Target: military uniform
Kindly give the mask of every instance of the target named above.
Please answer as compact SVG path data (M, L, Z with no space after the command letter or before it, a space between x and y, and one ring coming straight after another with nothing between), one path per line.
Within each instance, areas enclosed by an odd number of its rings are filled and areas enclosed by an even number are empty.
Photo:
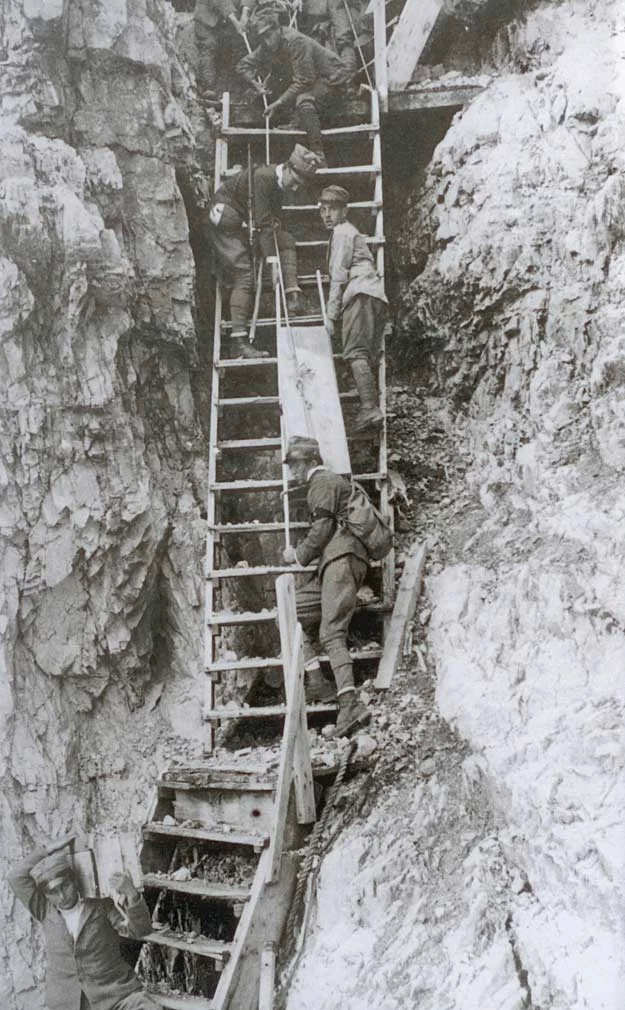
M351 71L336 54L309 37L292 28L280 28L281 37L279 47L276 53L268 53L262 43L237 63L237 72L252 84L257 76L263 79L271 72L271 92L278 95L273 104L285 109L295 108L295 125L306 132L310 149L323 155L323 146L318 112L344 96L344 90L352 75ZM269 19L259 20L259 31L265 30Z
M328 318L334 321L342 320L341 333L344 359L349 360L360 357L367 357L373 364L379 360L383 349L383 335L387 320L387 301L382 280L376 272L373 257L365 238L347 219L334 227L328 249L328 269L330 288L326 311Z
M319 559L317 571L296 591L297 610L298 616L310 641L314 640L317 625L320 643L327 652L339 692L353 688L352 664L347 645L347 631L357 603L357 593L365 578L368 566L368 555L365 547L354 535L337 523L336 516L344 512L351 493L350 481L323 466L316 466L309 472L307 482L307 501L312 523L306 538L298 545L295 552L298 563L305 566L315 559Z
M194 11L194 25L197 54L197 67L196 76L199 95L214 92L217 84L217 68L220 55L235 42L231 17L239 19L244 8L252 10L255 0L243 3L238 0L197 0Z
M84 900L74 939L61 912L48 901L44 892L36 883L31 872L44 853L37 852L9 873L8 882L14 893L42 927L47 948L46 1002L48 1010L157 1010L158 1005L145 993L131 966L120 955L119 934L139 939L152 930L150 913L142 897L135 905L127 905L123 915L110 898Z

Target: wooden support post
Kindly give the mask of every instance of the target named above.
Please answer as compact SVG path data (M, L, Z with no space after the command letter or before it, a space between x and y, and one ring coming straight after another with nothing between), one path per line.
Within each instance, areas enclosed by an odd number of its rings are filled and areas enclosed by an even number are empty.
M406 627L412 616L421 587L427 547L423 544L414 546L406 561L398 590L395 604L390 621L382 655L374 685L378 689L386 689L390 686L393 675L400 658Z
M301 730L301 711L305 712L304 699L304 670L302 653L303 633L301 625L297 623L292 646L291 664L285 674L285 683L290 682L290 691L287 690L287 709L281 746L279 767L275 795L273 824L271 829L269 849L270 855L267 882L272 883L279 879L287 812L293 775L294 754L297 735Z
M374 47L375 83L380 102L381 111L385 113L388 108L388 79L386 33L386 14L384 0L372 0L374 28Z
M443 0L406 0L403 9L388 45L387 53L388 87L394 91L403 91L410 82L419 59L422 53L443 5Z
M260 976L259 993L258 1010L273 1010L274 1004L274 990L275 968L276 959L275 948L273 944L267 944L260 953Z
M296 738L293 773L298 824L310 824L316 820L316 810L305 705L302 705L299 719L300 730ZM284 574L276 579L276 591L283 670L291 670L293 654L293 639L297 623L294 575ZM290 694L294 684L285 676L286 703L290 705Z

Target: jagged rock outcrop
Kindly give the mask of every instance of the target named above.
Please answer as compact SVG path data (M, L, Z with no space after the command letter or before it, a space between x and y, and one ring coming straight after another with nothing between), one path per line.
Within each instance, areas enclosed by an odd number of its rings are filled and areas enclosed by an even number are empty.
M448 562L428 578L428 647L437 670L436 707L474 753L463 761L484 820L478 830L471 816L455 827L448 824L449 805L473 808L471 793L449 789L455 773L444 760L425 786L414 763L373 813L339 842L322 870L316 923L287 1010L357 1010L372 1005L384 1010L457 1006L507 1010L617 1010L622 1006L623 808L624 765L622 676L625 642L623 330L625 87L622 71L625 25L621 5L607 2L542 5L509 28L493 54L499 71L483 94L457 116L436 150L403 238L428 259L406 294L402 352L413 364L427 396L449 401L438 417L465 470L471 506L446 511L439 535L448 542ZM436 865L423 872L419 857L435 851ZM319 999L310 994L318 978L326 979ZM376 838L388 822L387 848Z
M194 314L194 268L187 217L175 174L194 171L196 153L190 120L192 84L175 51L176 14L167 2L31 2L4 5L0 105L0 301L2 538L0 567L2 699L0 709L3 850L0 873L37 840L67 830L139 825L158 770L178 751L201 737L204 447L200 399L196 395L197 345ZM41 960L33 955L31 924L0 882L0 901L4 915L1 973L6 1007L41 1007Z

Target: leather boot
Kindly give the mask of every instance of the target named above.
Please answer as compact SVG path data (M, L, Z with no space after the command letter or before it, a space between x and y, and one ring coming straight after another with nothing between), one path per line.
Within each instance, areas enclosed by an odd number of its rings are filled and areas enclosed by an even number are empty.
M249 343L245 335L239 334L233 334L230 339L229 343L230 355L231 358L243 358L248 359L268 357L268 352L257 347Z
M325 166L325 157L319 116L314 102L310 101L304 101L297 105L296 110L296 116L298 125L307 135L307 145L308 149L320 155L323 159Z
M349 737L355 732L369 723L372 715L371 711L360 702L355 688L350 688L343 691L338 695L339 709L335 732L337 737Z
M335 701L337 697L335 687L323 674L319 666L317 665L306 669L305 674L305 694L307 703L327 703Z
M350 361L352 373L360 400L361 405L353 426L353 431L361 431L380 426L383 422L383 414L379 408L374 375L369 363L365 358L357 358Z

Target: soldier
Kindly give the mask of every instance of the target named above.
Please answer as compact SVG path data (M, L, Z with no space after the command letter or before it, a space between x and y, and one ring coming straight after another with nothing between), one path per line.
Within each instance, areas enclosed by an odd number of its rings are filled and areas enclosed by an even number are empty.
M371 713L359 700L354 683L352 660L347 646L348 628L356 607L358 591L364 580L368 569L368 554L363 544L337 521L337 517L344 511L351 493L350 482L323 465L317 439L294 435L289 439L285 461L288 465L294 482L306 486L311 525L307 536L295 549L289 546L283 552L283 563L305 565L318 558L318 568L296 592L297 614L305 634L306 693L308 700L327 701L335 696L331 685L323 677L317 657L321 645L327 653L336 684L339 706L336 730L338 736L349 736L370 721Z
M209 214L210 237L215 251L218 273L225 286L230 287L231 345L235 357L249 357L265 356L266 352L255 350L247 341L247 326L253 302L254 282L248 223L250 200L253 206L254 227L258 236L261 253L264 257L276 255L276 241L279 249L288 311L295 314L299 309L301 291L298 284L296 247L293 236L279 227L279 218L285 189L294 190L311 179L321 163L319 156L297 144L285 163L252 167L252 184L250 193L250 175L247 169L226 180L214 195Z
M271 75L271 93L280 92L264 111L269 119L280 111L295 108L295 127L305 131L309 148L325 159L318 111L331 104L333 99L344 98L344 91L353 73L337 55L314 40L292 28L282 27L277 16L271 12L252 17L251 22L259 39L259 45L254 51L241 59L237 65L237 72L257 90L263 90L257 79L262 80Z
M326 308L327 321L326 325L330 336L334 335L336 325L340 320L343 357L350 365L359 396L361 405L353 429L359 431L379 426L384 418L379 407L374 372L382 354L384 333L388 318L388 304L382 281L377 273L372 255L365 238L347 219L349 192L341 186L331 185L321 192L319 202L321 218L326 229L332 232L328 249L329 296Z
M302 11L298 19L298 25L303 32L316 38L323 45L331 33L336 51L353 78L357 75L358 67L354 29L359 20L359 15L351 6L347 6L346 0L304 0Z
M247 0L243 4L238 0L197 0L194 11L194 25L197 54L197 86L200 99L210 102L217 99L217 68L220 51L230 46L233 38L228 38L234 28L239 35L243 35L247 27L250 10L255 0Z
M42 927L47 949L46 1003L49 1010L158 1010L158 1006L144 991L129 963L122 958L119 944L120 934L139 939L152 931L151 917L147 905L127 873L113 875L111 884L120 899L123 913L110 898L81 898L69 851L64 851L75 836L68 836L36 851L9 874L8 882L14 893Z

